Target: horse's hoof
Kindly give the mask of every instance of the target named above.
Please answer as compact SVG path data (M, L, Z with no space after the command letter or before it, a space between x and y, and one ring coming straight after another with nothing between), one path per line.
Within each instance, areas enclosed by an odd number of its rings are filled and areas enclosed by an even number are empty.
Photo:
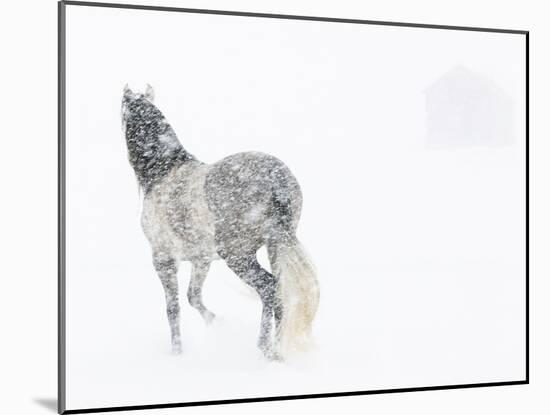
M182 352L182 348L181 343L177 342L179 343L174 343L172 346L172 354L175 355L180 355Z
M216 316L214 313L210 312L206 312L203 314L203 318L206 324L211 324L214 320Z
M265 358L270 361L277 362L283 362L284 360L281 354L268 348L269 349L266 349L260 348Z
M284 359L280 353L275 352L271 352L269 356L267 356L268 360L275 362L283 362L284 360Z

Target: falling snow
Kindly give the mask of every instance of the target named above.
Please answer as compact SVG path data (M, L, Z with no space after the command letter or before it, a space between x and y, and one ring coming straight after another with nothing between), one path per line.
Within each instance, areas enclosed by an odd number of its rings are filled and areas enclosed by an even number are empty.
M281 161L267 154L256 152L234 154L210 165L200 162L183 147L172 128L158 108L153 103L154 94L149 85L145 93L134 93L127 86L124 90L121 112L129 159L144 195L142 219L142 228L151 246L154 266L165 290L167 315L171 330L172 350L176 353L181 353L180 312L177 272L180 261L191 261L192 273L187 293L188 300L208 324L216 317L202 302L202 287L212 260L223 259L230 269L257 292L262 302L262 310L258 346L268 359L280 360L292 350L306 349L310 342L311 328L319 302L319 289L314 269L295 234L301 212L302 196L297 180ZM272 271L263 269L256 257L257 250L266 246Z

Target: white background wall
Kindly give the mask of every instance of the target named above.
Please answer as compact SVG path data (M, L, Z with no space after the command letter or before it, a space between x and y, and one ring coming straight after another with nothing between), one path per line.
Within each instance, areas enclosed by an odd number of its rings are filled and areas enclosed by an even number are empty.
M0 355L2 404L13 413L48 413L48 409L36 402L50 402L56 395L56 73L56 4L52 1L27 1L4 6L1 23L3 92L8 91L1 99L3 128L2 141L3 159L1 164L3 196L1 223L4 266L0 284L2 329L2 346ZM548 358L543 354L549 345L544 316L550 314L544 299L549 286L545 278L550 266L545 254L549 248L549 222L543 213L549 210L550 197L545 180L550 174L544 162L550 150L547 143L536 139L550 134L544 111L547 106L548 83L542 74L550 72L550 61L545 56L550 33L545 24L542 3L486 1L480 4L471 0L453 4L431 1L387 1L379 5L356 2L264 2L260 5L253 1L185 1L156 3L164 5L267 12L460 25L505 27L531 30L532 133L531 138L531 203L531 258L538 262L531 261L533 349L532 384L528 386L284 402L215 407L176 409L165 412L210 413L251 413L260 410L268 414L283 411L344 411L348 413L470 413L546 413L544 394L548 387Z

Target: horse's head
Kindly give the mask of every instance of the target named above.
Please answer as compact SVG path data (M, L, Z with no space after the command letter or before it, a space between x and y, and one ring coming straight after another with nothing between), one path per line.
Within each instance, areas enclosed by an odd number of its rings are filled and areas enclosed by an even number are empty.
M144 93L135 93L126 85L123 91L121 110L122 124L128 150L129 161L134 169L140 183L147 191L153 183L161 179L169 172L171 168L193 157L184 150L175 133L158 108L153 104L154 94L152 87L148 84Z
M121 115L123 126L126 127L126 125L132 118L143 117L157 112L152 110L156 109L153 103L154 99L154 92L152 87L148 83L144 93L134 93L126 84L123 91L121 110Z

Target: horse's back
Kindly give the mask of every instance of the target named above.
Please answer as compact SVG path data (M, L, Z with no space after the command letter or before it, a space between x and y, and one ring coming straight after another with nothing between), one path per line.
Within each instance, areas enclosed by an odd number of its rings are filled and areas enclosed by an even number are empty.
M281 215L289 216L289 231L294 232L300 215L302 199L301 192L297 181L287 166L274 156L257 152L246 152L231 155L209 166L204 186L206 199L209 209L214 214L216 231L226 240L216 243L239 245L241 250L254 250L265 243L281 220ZM285 206L284 212L279 206Z
M166 252L182 260L201 258L217 259L218 249L237 247L241 251L255 251L279 230L282 223L286 223L286 231L294 233L301 211L302 195L297 181L287 166L280 160L270 155L256 152L248 152L231 155L215 163L208 165L195 161L189 161L176 168L160 183L156 185L145 195L142 216L142 227L154 251Z

